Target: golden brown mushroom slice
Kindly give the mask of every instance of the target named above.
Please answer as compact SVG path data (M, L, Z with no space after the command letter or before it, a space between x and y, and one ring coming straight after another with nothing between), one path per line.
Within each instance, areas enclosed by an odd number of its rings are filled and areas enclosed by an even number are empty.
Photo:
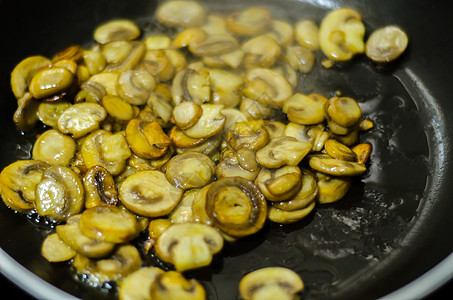
M316 176L318 188L317 201L321 204L323 204L335 202L343 198L349 190L351 183L351 177L340 177L330 176L326 174L320 172L316 172Z
M200 143L194 146L192 146L185 148L179 148L181 147L176 148L176 152L178 153L182 153L188 151L194 151L202 153L208 155L212 155L217 150L220 145L222 141L222 134L218 134L206 139L205 139Z
M27 212L35 208L36 197L35 192L36 185L41 181L44 172L50 165L42 161L30 160L21 160L13 163L4 168L0 174L0 190L1 198L7 206L19 212Z
M239 107L240 111L244 113L248 119L259 120L265 120L269 119L274 115L276 110L275 110L267 105L263 104L258 101L249 98L243 97Z
M333 158L346 161L355 161L357 156L356 155L352 150L345 145L333 139L330 139L325 142L324 148L327 154Z
M257 151L256 158L259 163L263 166L267 168L278 168L284 165L294 166L298 165L301 160L308 154L312 147L310 143L303 142L299 142L296 138L292 137L285 136L272 139L266 146L261 149Z
M296 41L302 46L313 51L319 50L319 29L315 22L308 20L302 20L297 22L294 29Z
M56 165L67 166L73 158L75 154L76 148L76 144L74 140L70 137L62 134L56 130L52 129L46 131L38 137L33 147L32 155L33 159L45 161L51 165Z
M158 123L154 121L152 122L142 121L137 119L133 119L128 124L125 131L126 135L126 139L132 151L138 156L145 159L152 159L162 157L167 151L171 141Z
M228 71L223 69L215 68L213 69L209 69L209 73L211 85L212 98L211 100L213 104L223 104L226 108L230 108L235 107L239 104L241 99L240 94L240 89L243 83L243 77L233 72Z
M102 46L101 51L107 62L107 63L112 64L118 64L125 60L129 55L131 52L133 48L132 44L130 41L122 40L118 40L120 41L115 41L109 42Z
M246 115L238 109L236 108L226 108L221 111L221 114L225 116L226 120L223 129L223 134L225 134L229 131L233 129L235 124L238 122L244 122L248 121L248 119Z
M188 151L177 155L170 159L166 167L166 177L171 184L184 190L192 188L205 186L207 184L212 181L216 168L215 164L210 157L199 152Z
M88 237L83 234L79 226L81 215L80 214L69 217L65 225L58 225L56 228L56 232L58 236L64 243L77 252L87 257L92 258L101 258L106 256L112 252L115 247L114 243L100 241Z
M321 151L324 147L325 142L330 138L329 132L328 132L323 124L313 125L310 126L297 124L290 121L285 128L284 132L284 136L291 136L295 138L299 141L308 143L313 144L312 151Z
M286 124L282 122L278 121L263 120L262 126L268 131L270 138L271 139L283 136L286 128Z
M131 120L135 115L134 107L129 103L125 101L120 97L111 95L106 95L100 99L100 103L104 108L108 114L108 115L112 117L116 120L120 122L126 122Z
M100 44L106 44L110 42L119 41L128 41L136 39L140 34L140 30L136 24L133 21L122 19L110 21L97 27L94 33L94 39Z
M269 132L263 127L263 122L260 120L250 120L252 121L240 122L235 123L232 130L228 131L226 138L228 145L232 147L236 151L242 148L246 148L250 150L255 151L260 149L267 145L270 140Z
M126 276L121 282L119 286L118 295L120 300L152 300L151 295L151 286L158 276L164 273L164 271L157 267L144 267L146 268L141 268Z
M281 54L281 50L280 46L277 41L273 38L267 35L261 35L250 39L242 45L241 49L244 53L243 64L245 68L251 68L255 67L266 68L273 66L276 60Z
M212 225L218 228L223 232L234 237L244 237L258 232L264 225L267 212L267 206L266 201L259 188L250 181L240 177L225 177L214 182L206 187L206 200L204 209Z
M58 120L58 127L59 131L65 134L72 134L75 138L79 138L89 133L94 131L99 128L100 122L104 120L107 116L105 109L99 104L95 103L83 102L85 103L78 103L73 105L64 111L60 116Z
M45 259L51 262L61 262L66 261L72 259L76 255L76 251L74 250L63 242L55 232L45 238L42 245L41 252Z
M298 193L302 186L302 174L300 168L296 166L284 166L277 169L270 169L262 168L255 181L256 184L260 189L263 194L267 200L272 201L284 201L292 198Z
M201 116L195 124L189 128L183 131L185 135L194 138L208 138L213 136L221 132L223 128L225 121L225 116L222 115L221 112L225 105L215 104L202 104L201 107L203 111Z
M221 152L220 157L220 161L217 165L216 174L217 178L220 179L226 177L234 177L238 176L246 179L252 181L256 178L260 170L260 166L256 160L256 153L252 151L245 148L241 148L240 150L236 151L226 148Z
M84 174L83 181L85 193L85 207L88 208L94 207L102 205L117 205L119 200L118 199L118 194L116 185L113 176L103 167L99 165L96 165L92 167Z
M65 110L71 106L71 102L61 101L56 102L40 102L38 108L38 112L37 112L39 120L44 124L53 128L57 128L57 123L60 116Z
M325 16L321 23L319 30L319 39L320 47L324 54L330 59L336 61L346 61L351 59L356 54L363 53L365 49L363 38L365 31L365 27L361 20L359 12L349 8L341 8L330 12Z
M73 73L64 67L57 67L53 66L53 67L44 68L38 71L33 77L30 82L29 87L29 91L35 99L45 99L49 98L54 95L58 94L67 90L74 82L75 78Z
M139 269L142 262L139 251L133 246L129 244L125 244L119 246L116 250L107 257L100 259L91 259L80 254L80 253L76 255L71 265L76 269L77 273L84 275L92 285L99 286L108 281L118 281Z
M172 117L172 122L176 124L180 129L184 130L189 128L193 126L201 117L203 113L203 110L200 105L194 102L189 101L185 101L176 105L173 110Z
M308 161L311 168L317 171L334 176L341 176L339 177L348 176L357 176L361 175L366 171L366 167L358 163L351 161L347 161L333 158L328 155L319 154L310 156Z
M113 175L118 175L124 168L126 164L126 159L130 158L131 152L124 136L121 132L113 134L110 132L102 129L94 132L87 136L83 141L81 148L81 153L85 167L87 168L91 168L98 165L104 168Z
M214 228L204 224L188 223L183 224L174 224L161 234L157 241L156 248L156 252L161 259L174 265L177 271L184 271L207 266L211 263L213 255L219 252L223 246L223 236Z
M117 91L116 90L116 84L118 80L119 74L119 72L102 72L94 75L89 78L88 81L93 82L103 87L107 95L118 95Z
M82 214L79 225L83 234L90 238L111 243L122 243L130 241L138 235L139 231L139 227L135 216L126 210L113 206L98 206L92 208L86 209Z
M185 135L183 131L177 126L173 126L168 135L171 140L175 146L179 147L184 148L192 147L200 144L204 142L206 139L200 138L192 138Z
M206 293L203 287L196 279L186 280L182 274L174 271L169 271L162 274L158 275L156 279L151 286L151 298L154 300L177 300L181 299L190 300L206 300Z
M325 120L324 113L324 108L325 104L328 100L324 97L320 95L316 94L312 94L307 96L299 93L296 93L293 95L283 103L282 111L287 114L287 118L292 122L303 125L314 125L322 122Z
M402 29L397 26L390 25L378 29L373 32L368 39L365 46L365 53L367 57L374 61L378 63L385 63L390 62L396 59L404 52L407 47L409 41L406 33Z
M145 55L143 63L144 66L148 71L151 74L160 82L165 82L171 80L174 76L177 70L172 61L170 55L167 55L167 51L163 50L148 50Z
M22 131L27 131L32 129L35 125L39 119L38 113L40 102L32 97L30 93L26 92L22 98L18 99L18 106L13 116L13 121L17 128Z
M297 299L297 294L301 292L304 288L304 283L297 273L289 269L281 267L267 267L250 272L242 278L239 284L239 292L242 299L247 300L264 299L268 300L275 299Z
M122 203L131 211L142 216L153 217L163 216L171 212L179 202L182 194L182 190L172 185L167 179L164 174L158 171L140 171L128 177L124 180L119 188L119 197Z
M371 154L372 148L372 144L370 143L362 143L358 144L351 149L356 155L357 163L364 165L368 160Z
M22 98L28 90L29 83L33 77L37 72L39 70L50 65L52 61L42 56L32 56L26 58L16 65L11 74L11 86L14 96L18 99Z
M210 101L211 97L211 87L209 71L206 69L198 69L196 70L189 68L180 71L176 74L173 80L171 90L173 103L176 105L180 104L181 102L188 101L194 102L198 104L202 104Z
M196 27L200 26L204 24L206 19L206 12L204 8L198 3L194 1L169 1L161 5L160 5L156 12L156 17L158 21L167 26L172 27L178 27L187 28Z
M36 210L39 215L48 217L57 221L64 220L73 215L77 214L83 209L84 199L84 194L83 185L78 175L70 168L62 166L52 166L45 170L41 180L36 186L35 195L36 193Z
M116 83L116 90L119 96L125 101L133 105L142 105L146 103L151 93L156 87L156 81L154 77L146 68L142 66L135 69L127 69L121 72L118 77L118 81Z
M328 121L332 121L340 127L348 128L353 126L359 122L362 116L362 112L360 107L357 102L353 99L348 97L331 97L325 105L325 114ZM340 132L338 133L334 131L334 133L341 134Z
M233 34L247 36L252 36L258 34L263 31L267 28L271 21L271 15L270 11L266 8L262 7L251 7L242 11L234 12L227 16L226 20L226 24L228 28Z

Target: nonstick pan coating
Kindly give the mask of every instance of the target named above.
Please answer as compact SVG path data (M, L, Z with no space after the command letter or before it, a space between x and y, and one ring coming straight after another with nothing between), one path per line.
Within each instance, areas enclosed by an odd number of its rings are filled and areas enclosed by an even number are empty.
M254 3L271 6L274 17L283 17L293 21L303 18L311 18L319 22L327 10L345 6L354 8L361 12L368 33L379 27L390 24L400 25L409 35L410 45L407 51L398 61L386 66L376 66L364 57L358 57L346 65L326 70L318 66L302 80L298 90L303 93L316 92L329 96L338 91L359 101L365 115L375 122L376 128L362 136L360 140L371 142L374 148L369 171L361 178L356 179L349 194L338 203L318 207L308 218L297 224L282 226L268 223L259 234L227 246L211 267L185 274L202 281L211 299L238 299L237 286L240 279L246 272L265 266L283 266L291 268L301 275L306 285L304 299L371 299L387 295L426 273L453 251L453 200L451 150L453 107L451 96L453 56L453 22L450 16L451 6L447 1L397 1L391 0L369 1L294 0L276 1L200 1L220 12L233 10ZM151 16L156 6L156 1L17 1L0 1L0 10L3 38L0 60L1 145L0 164L2 168L16 159L29 157L32 135L21 135L15 128L11 117L17 105L9 87L9 73L20 60L28 56L39 54L52 57L55 52L73 44L89 45L94 27L113 18L130 18L147 28L152 28ZM50 264L39 254L42 241L52 229L48 224L13 212L0 203L0 271L22 288L38 298L61 298L70 294L82 299L107 299L113 296L112 289L94 289L76 278L66 263ZM453 272L451 267L442 278L430 277L428 286L418 293L423 296ZM451 258L443 266L451 266Z

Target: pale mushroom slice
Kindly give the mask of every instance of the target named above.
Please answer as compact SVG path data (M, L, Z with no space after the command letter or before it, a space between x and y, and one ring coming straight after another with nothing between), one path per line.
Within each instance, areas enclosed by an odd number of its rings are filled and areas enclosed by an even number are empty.
M102 242L119 243L129 242L139 234L139 225L135 216L127 210L119 208L115 206L98 206L92 208L86 209L82 214L80 219L79 226L83 234L88 237Z
M314 65L315 61L315 57L312 51L308 49L301 46L296 45L294 46L287 46L285 53L284 60L289 63L291 67L295 70L299 71L302 73L309 73L312 69Z
M307 96L299 93L296 93L293 95L283 103L282 111L287 114L287 118L292 122L303 125L314 125L322 122L325 120L324 113L324 105L328 100L321 95L315 94L311 94Z
M292 44L293 44L294 38L294 31L292 25L286 22L279 20L272 19L270 23L269 32L266 33L267 36L271 37L276 40L277 43L282 47L286 47Z
M109 64L105 66L105 70L108 74L108 72L122 72L126 70L134 69L135 67L139 68L139 64L145 56L146 52L146 48L145 44L141 41L131 41L132 49L129 53L129 55L120 62L113 64Z
M330 176L326 174L320 172L316 172L316 177L318 188L318 193L316 198L319 203L323 204L335 202L341 199L346 195L350 188L351 184L351 177L340 177Z
M101 72L106 68L107 64L107 62L104 56L99 47L93 47L92 49L83 51L83 59L84 65L87 69L90 75L91 74L92 75L97 74Z
M246 148L250 150L255 151L260 149L267 145L270 140L269 132L262 126L263 122L260 120L251 120L253 121L242 122L238 122L234 124L233 129L229 131L226 135L226 141L230 147L237 151L242 148Z
M261 149L257 151L256 158L259 163L263 166L267 168L278 168L284 165L294 166L298 165L301 160L308 154L312 147L311 143L301 142L297 141L297 139L293 137L286 137L281 137L272 139L266 146Z
M306 169L302 169L301 183L302 185L297 194L289 200L272 202L271 205L281 210L288 211L292 211L302 209L308 206L312 202L314 201L318 193L317 181L315 175L311 171Z
M255 67L268 68L274 65L276 59L280 56L281 52L281 48L277 41L273 38L266 35L260 35L249 40L242 44L241 49L244 53L243 64L245 68L251 68Z
M228 177L234 177L238 176L246 179L252 181L256 178L260 170L260 167L256 160L256 155L254 151L249 150L245 148L241 148L240 150L236 151L226 148L221 152L220 156L220 160L216 168L216 173L217 179Z
M362 116L362 112L360 107L358 103L353 99L349 97L332 97L326 102L325 107L325 114L328 121L332 121L340 127L349 128L357 124ZM341 134L340 132L336 134Z
M9 207L19 212L28 212L35 208L36 197L35 192L36 185L40 182L45 171L50 166L46 162L34 160L19 160L5 167L0 174L0 192L3 202Z
M235 124L239 122L244 122L248 121L248 119L246 115L238 109L236 108L226 108L221 111L221 114L225 116L226 120L223 129L223 134L225 134L229 131L233 129Z
M243 83L243 78L239 74L221 69L216 68L212 69L209 69L209 74L210 78L211 88L212 95L211 100L213 104L223 104L227 108L231 108L235 107L239 104L241 100L240 93L240 89Z
M272 201L283 201L288 200L292 198L298 193L302 186L302 174L300 168L296 166L284 166L277 169L270 169L262 168L255 181L256 184L260 189L263 194L267 200Z
M119 74L117 83L116 84L116 89L119 96L124 100L133 105L142 105L146 103L150 94L156 87L156 82L154 76L144 67L140 67L134 70L128 69L123 71Z
M297 70L292 67L288 62L282 60L278 60L272 68L272 70L282 75L288 82L293 89L296 89L298 85L299 77Z
M186 101L179 104L174 107L172 115L172 120L180 129L184 130L189 128L193 126L201 117L203 113L203 110L199 104L190 101Z
M328 174L334 176L341 176L339 177L348 176L357 176L361 175L366 171L366 167L358 163L350 161L346 161L338 159L333 158L328 155L318 154L320 155L310 155L308 162L311 168L317 171Z
M171 184L184 190L192 188L204 186L213 180L213 176L215 173L216 168L215 164L210 157L204 154L197 152L188 151L177 155L170 159L166 166L166 177Z
M186 148L196 146L204 142L207 139L199 138L192 138L185 135L183 131L177 126L173 126L169 132L168 135L171 140L175 146L183 148Z
M88 81L94 82L100 85L104 88L106 94L109 95L118 95L117 91L116 90L116 85L118 80L119 74L119 72L102 72L94 75L89 78Z
M73 73L64 67L59 67L51 66L53 67L44 68L38 71L33 77L30 82L29 87L29 91L35 99L40 99L53 100L49 97L60 93L64 93L73 84L75 79ZM60 99L60 96L55 99Z
M261 103L255 100L245 97L243 97L241 102L239 108L240 111L245 114L248 119L260 120L264 120L269 119L274 115L275 115L275 110L267 105Z
M266 8L262 7L251 7L240 11L234 12L227 16L226 21L227 28L234 34L239 35L248 36L252 36L258 34L263 31L267 28L271 21L271 15L270 11Z
M195 124L191 127L183 131L185 135L194 138L207 138L215 135L221 132L223 128L225 121L225 117L221 113L221 112L225 105L215 104L201 104L202 111L202 115Z
M94 103L85 102L73 105L64 111L60 116L58 120L58 127L59 131L65 134L72 134L75 138L79 138L89 133L94 131L99 128L101 122L106 118L107 114L105 110L101 105Z
M294 29L295 34L295 38L299 45L304 47L313 51L319 50L319 29L317 25L314 21L310 20L302 20L297 22Z
M270 138L271 139L283 136L286 128L286 124L282 123L284 122L276 121L264 120L262 123L263 128L264 128L268 131Z
M89 169L84 175L83 179L83 183L85 192L85 207L88 208L104 205L117 205L119 201L118 196L117 188L113 177L105 168L99 165L95 165Z
M356 155L352 150L345 145L333 139L330 139L325 142L324 148L327 154L333 158L346 161L355 161L357 156Z
M312 144L312 151L318 152L322 150L326 141L330 138L329 132L327 132L325 126L322 124L307 126L298 124L291 122L286 125L284 132L284 136L290 136L296 138L298 141L305 142Z
M203 68L196 70L189 68L180 71L176 74L172 82L171 92L174 105L177 105L185 101L191 101L201 105L202 104L211 100L211 94L210 85L211 87L209 72L208 70Z
M175 207L169 215L169 219L174 223L191 223L195 221L193 215L192 206L193 202L198 195L199 189L188 189L190 190L185 190L178 205Z
M131 273L124 278L120 283L118 292L119 300L152 300L151 295L151 286L158 276L164 273L164 271L157 267L144 267L146 268L141 268Z
M210 222L224 233L233 237L244 237L258 232L264 225L267 212L267 206L265 198L257 186L250 181L240 177L225 177L212 183L206 187L206 192L204 209Z
M100 286L104 283L110 281L119 281L127 275L136 271L140 268L142 261L140 254L136 247L129 244L124 244L117 247L117 249L107 257L100 259L91 259L82 255L80 253L76 255L72 263L77 272L85 277L89 283L95 286Z
M108 115L112 117L116 120L120 122L126 122L132 119L135 115L135 111L133 106L129 103L125 101L120 97L111 95L106 95L99 101L106 111Z
M222 136L220 133L209 138L205 139L200 143L194 146L183 148L178 147L176 150L177 153L183 153L187 151L192 151L199 152L205 154L209 156L213 154L218 148L220 145L222 141Z
M161 259L174 265L176 270L180 272L207 266L211 263L213 255L219 252L223 246L223 236L214 228L205 224L188 223L184 224L176 224L171 226L159 236L155 249L157 254Z
M44 258L50 262L60 262L67 261L71 259L76 255L76 251L71 248L62 241L56 233L53 233L45 238L41 248L41 252Z
M147 228L148 230L148 240L152 243L150 244L155 244L160 235L165 231L171 226L173 225L172 221L170 219L166 218L158 218L150 221Z
M172 41L170 37L169 36L165 34L154 33L146 37L145 41L146 49L149 50L162 50L171 48Z
M130 41L124 40L120 40L116 41L112 41L102 46L101 50L108 64L116 64L120 63L128 57L131 52L133 48L132 44Z
M404 52L407 47L409 41L406 33L402 29L397 26L390 25L378 29L373 32L368 39L365 46L365 52L366 56L375 62L380 63L385 63L390 62L396 59Z
M87 136L83 141L81 147L81 153L84 164L88 169L98 165L104 167L111 175L118 175L124 168L126 164L126 160L130 157L131 152L124 136L121 132L114 134L108 131L100 129Z
M285 100L289 98L292 94L292 90L291 86L285 78L279 73L268 69L260 68L256 68L249 71L246 75L245 84L241 91L244 96L251 99L273 108L281 108Z
M78 253L90 258L101 258L106 256L112 252L115 247L114 243L99 241L88 237L83 234L79 226L81 215L79 214L71 217L67 220L66 224L56 226L56 232L58 236L65 244Z
M182 190L172 185L167 179L164 174L158 171L140 171L126 178L119 187L119 196L121 203L125 205L128 209L137 214L148 217L155 217L167 215L169 213L174 209L179 202L182 194Z
M40 121L44 124L53 128L57 128L58 118L65 110L71 106L71 103L66 101L58 101L56 102L40 102L38 108L37 114Z
M132 119L128 124L125 131L126 140L132 151L134 153L138 156L145 159L153 159L161 157L166 153L171 142L170 138L165 133L160 125L156 121L151 122L143 121L136 119Z
M196 56L207 57L223 55L230 53L238 48L239 46L238 42L235 37L228 34L220 34L218 35L210 35L205 39L200 42L196 43L192 43L189 47L189 51Z
M321 22L319 30L319 39L320 47L324 54L330 59L336 61L346 61L351 59L356 54L363 53L365 49L363 38L365 31L365 27L361 20L360 14L355 10L348 8L339 8L328 13Z
M65 220L71 216L77 214L83 209L84 199L84 194L83 185L78 175L74 171L67 167L59 166L52 166L45 170L41 180L36 186L36 210L39 215L48 217L58 221Z
M194 1L169 1L159 6L156 12L156 17L158 21L167 26L172 27L177 27L188 28L201 26L205 23L207 15L205 9L198 3Z
M265 300L278 299L296 299L298 294L304 289L304 283L297 273L289 269L281 267L267 267L250 272L242 278L239 284L239 292L242 299L246 300L261 299Z
M77 94L74 100L74 103L78 103L86 101L87 102L92 102L96 103L100 102L102 98L106 95L106 90L103 85L97 82L89 80L83 82L80 86L80 90Z
M203 287L196 279L192 279L188 280L180 273L175 271L169 271L162 274L158 275L156 279L151 286L150 291L151 295L151 299L156 300L177 300L181 299L190 300L206 300L206 293Z
M13 70L11 74L11 86L14 96L18 99L22 98L28 90L29 83L38 70L39 70L50 65L51 61L47 58L42 56L32 56L26 58L17 64Z
M140 30L136 24L133 21L122 19L110 21L97 27L94 33L94 40L100 44L105 44L116 41L128 41L136 39L140 34Z
M40 102L32 97L30 93L26 92L22 98L18 99L17 105L18 106L13 116L13 121L15 125L19 130L24 131L28 131L32 129L38 121L39 119L38 113Z
M33 146L32 159L45 161L51 165L56 165L67 166L73 158L75 154L76 150L76 144L74 140L70 137L62 134L56 130L52 129L46 131L38 137Z
M173 64L171 58L167 55L167 51L163 50L148 50L145 55L143 62L144 67L160 82L165 82L171 80L174 76L176 72L176 68Z
M290 211L282 210L274 206L270 206L268 212L268 219L275 223L284 224L290 224L295 223L299 221L307 216L312 212L316 205L316 201L312 201L306 206L302 208Z

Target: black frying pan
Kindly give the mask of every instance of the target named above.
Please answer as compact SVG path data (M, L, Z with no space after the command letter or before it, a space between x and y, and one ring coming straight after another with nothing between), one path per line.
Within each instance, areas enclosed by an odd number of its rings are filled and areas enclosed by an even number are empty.
M379 68L362 56L348 64L327 71L319 67L305 77L300 92L316 91L330 97L335 90L359 100L365 114L377 124L376 128L360 138L373 143L374 149L369 172L354 182L353 187L346 197L336 204L321 206L308 218L297 224L285 226L269 224L257 235L227 246L210 268L189 272L186 276L198 278L204 285L211 299L238 299L237 286L243 274L257 268L268 266L287 266L298 272L306 283L305 299L370 299L390 295L399 299L426 295L452 277L453 271L453 204L452 165L453 105L451 98L453 55L453 24L449 2L415 0L411 1L380 0L376 1L291 0L281 1L257 1L272 7L273 14L294 21L308 16L319 22L327 9L348 5L361 12L368 32L384 25L397 24L406 30L410 38L410 45L406 53L396 62ZM113 18L131 18L148 27L156 5L155 1L16 1L0 1L0 19L3 39L0 60L1 149L0 164L2 168L16 159L29 156L30 135L22 135L13 127L12 116L17 104L9 88L9 73L20 60L28 56L39 54L51 57L57 51L75 43L90 44L93 29L101 23ZM41 241L52 229L47 225L13 212L0 203L0 269L3 275L37 298L61 299L70 294L83 299L105 299L113 297L112 289L94 289L75 279L67 264L49 264L40 254ZM219 11L230 11L253 1L202 1Z

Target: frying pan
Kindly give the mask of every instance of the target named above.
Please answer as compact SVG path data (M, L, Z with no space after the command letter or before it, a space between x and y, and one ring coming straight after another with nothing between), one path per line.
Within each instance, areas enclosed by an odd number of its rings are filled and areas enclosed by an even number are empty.
M249 4L257 3L270 7L274 16L292 21L307 17L319 22L327 10L345 6L355 8L361 13L368 32L385 25L394 24L401 26L410 36L410 47L399 60L386 66L377 66L363 57L357 57L352 62L326 70L318 66L309 75L302 78L299 90L304 93L317 92L329 96L338 91L359 101L365 116L376 122L376 128L361 136L361 140L371 142L374 148L368 172L361 178L354 180L353 187L344 199L335 204L320 206L307 218L296 224L283 226L269 223L259 234L228 245L209 268L188 272L185 276L197 278L205 287L210 299L238 299L237 284L244 274L260 267L273 266L289 267L301 275L306 285L304 299L372 299L385 296L412 299L426 296L451 278L453 273L453 204L452 165L453 105L451 98L453 55L453 22L450 16L452 6L449 1L405 1L385 0L367 1L349 0L339 1L329 0L231 1L201 1L206 5L219 12L228 12ZM4 167L15 160L29 158L32 134L22 134L15 129L11 117L17 105L9 86L9 72L24 57L39 54L51 57L59 50L73 44L89 45L94 27L113 18L131 18L146 28L153 28L152 15L157 5L156 1L83 0L73 1L16 1L0 1L0 19L3 39L0 58L0 138L1 142L0 167ZM0 203L0 269L2 274L36 298L61 299L74 297L86 299L108 299L114 296L113 289L107 285L95 290L80 278L76 279L66 263L50 264L39 254L42 241L53 229L44 221L15 213ZM148 256L147 263L154 263Z

